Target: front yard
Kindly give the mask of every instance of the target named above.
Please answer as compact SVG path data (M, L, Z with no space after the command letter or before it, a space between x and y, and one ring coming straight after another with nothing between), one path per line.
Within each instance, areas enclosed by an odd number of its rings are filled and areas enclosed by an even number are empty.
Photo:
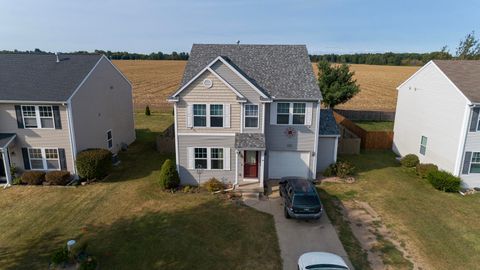
M46 269L52 253L69 239L75 239L82 243L87 243L89 252L97 256L101 269L280 269L281 262L277 238L272 217L247 207L235 204L206 193L190 194L162 192L158 186L157 181L161 164L169 156L162 156L155 151L155 135L173 122L171 114L157 114L147 117L140 113L136 115L137 140L126 153L119 155L122 162L107 179L99 183L75 188L55 187L17 186L0 191L0 264L2 269Z
M384 152L367 152L360 155L342 157L354 164L358 170L357 182L353 184L333 183L322 184L322 188L330 196L338 197L345 205L357 201L368 203L380 216L387 228L395 233L408 250L420 258L420 263L426 269L478 269L478 255L480 251L480 194L473 195L464 197L456 193L445 193L435 190L428 182L417 177L414 171L399 166L393 153L386 151Z

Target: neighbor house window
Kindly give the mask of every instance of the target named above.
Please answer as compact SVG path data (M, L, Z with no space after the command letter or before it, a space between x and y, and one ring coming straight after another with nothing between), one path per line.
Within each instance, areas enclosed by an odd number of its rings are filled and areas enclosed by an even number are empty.
M207 118L206 111L207 113L206 107L208 107L204 104L194 104L193 107L194 127L206 127L207 125Z
M214 104L210 105L210 127L223 127L223 105L221 104Z
M423 136L421 138L420 150L420 154L425 155L426 151L427 143L427 137Z
M43 106L25 105L21 107L22 111L23 120L25 128L54 128L54 118L52 106Z
M258 105L248 104L246 104L245 107L245 127L248 128L258 128Z
M211 157L210 159L211 169L223 169L223 148L211 148L210 151L211 151L210 156Z
M470 173L480 173L480 152L473 152L472 155L470 166Z
M197 169L207 169L207 157L208 159L207 152L207 148L196 148L194 149L195 167Z
M110 130L108 131L107 132L107 143L108 149L112 149L113 147L113 142L112 131Z
M277 106L277 124L289 124L289 120L290 114L289 115L290 107L290 103L278 103Z
M29 148L28 151L30 163L31 170L60 170L60 163L59 158L58 149L54 148Z
M292 123L295 124L302 124L302 126L305 122L306 104L304 103L293 103L293 118Z

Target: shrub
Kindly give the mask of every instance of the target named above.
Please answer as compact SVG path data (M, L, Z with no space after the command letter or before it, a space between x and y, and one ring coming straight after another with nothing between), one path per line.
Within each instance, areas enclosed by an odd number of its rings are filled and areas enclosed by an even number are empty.
M52 255L51 262L56 265L67 263L69 259L69 252L66 246L62 247L64 248L59 249Z
M173 189L178 187L180 183L180 181L178 173L175 165L171 159L166 159L161 168L160 175L160 180L159 182L162 189Z
M197 193L198 191L198 187L194 186L186 185L188 186L184 186L183 188L183 192L186 193Z
M332 164L328 166L323 172L323 176L327 177L331 177L336 175L336 164Z
M25 183L31 185L41 185L45 180L45 172L39 171L27 171L23 173L21 177L22 181L22 183Z
M409 167L407 168L415 167L418 163L419 165L419 157L414 154L409 154L405 156L400 160L400 162L403 167Z
M22 182L22 178L20 177L17 177L13 178L13 185L20 185L24 182Z
M51 172L47 172L45 176L45 181L53 185L67 185L71 178L71 175L69 171L49 171Z
M457 177L448 172L444 171L440 171L436 170L438 171L431 171L427 176L428 181L430 182L433 187L439 190L446 192L455 192L459 191L461 182L460 178Z
M425 164L417 164L416 169L416 174L422 178L426 178L430 172L439 170L438 169L438 166L434 164L429 163Z
M84 259L86 260L81 261L78 269L81 270L95 270L97 267L97 259L93 256L86 256L88 257Z
M82 178L89 180L94 179L101 179L109 174L111 170L112 166L112 154L109 150L103 149L88 149L81 152L77 155L76 163L78 172L78 175Z
M209 180L204 183L203 182L203 187L209 191L209 192L213 192L222 190L224 189L224 185L222 182L215 178L210 178Z
M151 114L149 106L147 105L145 109L145 114L146 116L150 116Z
M341 178L348 178L346 177L351 176L354 174L355 168L351 163L344 161L338 161L336 164L335 169L336 167L336 175Z

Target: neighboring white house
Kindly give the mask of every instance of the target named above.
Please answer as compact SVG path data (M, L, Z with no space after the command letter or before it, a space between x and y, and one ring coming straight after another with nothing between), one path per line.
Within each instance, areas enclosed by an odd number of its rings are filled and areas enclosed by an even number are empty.
M480 100L480 61L436 60L429 62L398 87L398 97L395 121L393 151L402 156L412 153L418 155L422 163L434 163L442 169L462 178L464 187L480 187L480 127L479 122Z

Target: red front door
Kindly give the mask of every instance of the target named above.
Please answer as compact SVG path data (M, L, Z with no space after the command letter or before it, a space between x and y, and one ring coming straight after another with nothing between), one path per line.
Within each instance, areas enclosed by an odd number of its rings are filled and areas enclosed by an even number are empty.
M247 178L258 178L258 151L245 151L244 154L244 177Z

